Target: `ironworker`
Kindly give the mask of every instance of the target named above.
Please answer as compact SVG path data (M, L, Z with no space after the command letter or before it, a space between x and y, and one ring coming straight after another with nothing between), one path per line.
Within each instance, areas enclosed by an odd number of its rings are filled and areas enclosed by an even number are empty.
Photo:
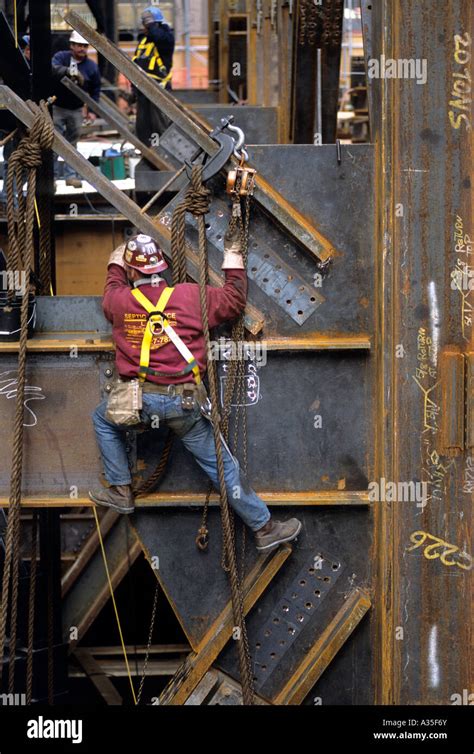
M74 30L69 39L71 49L56 52L52 60L53 77L57 80L58 84L55 91L56 99L53 109L53 119L55 126L67 140L71 144L76 148L83 117L83 102L59 82L65 75L83 88L94 100L99 101L101 89L101 79L98 65L88 57L88 42ZM82 182L72 167L65 163L64 172L66 184L78 188L82 187ZM55 177L59 178L59 164L56 157L55 164ZM88 110L87 115L88 120L95 120L95 114Z
M169 427L181 440L219 491L219 484L213 426L205 408L209 406L207 395L202 379L206 371L206 347L201 318L200 289L196 283L182 283L170 288L160 274L168 266L158 245L148 236L139 234L117 249L110 256L103 300L103 311L113 327L112 333L116 348L116 368L119 375L118 388L127 390L140 377L142 407L139 413L139 428ZM92 416L108 487L88 492L95 503L125 514L133 513L135 504L125 442L125 431L130 430L130 424L123 424L124 413L112 414L110 398L99 405ZM265 550L297 538L302 525L295 517L285 522L274 521L267 506L248 484L240 470L239 462L223 441L225 480L229 503L246 524L254 531L257 550ZM224 287L206 286L209 323L210 328L238 316L244 309L247 295L247 276L240 248L226 242L222 266L225 274ZM153 326L146 339L152 317L159 317L162 329L158 334Z
M163 89L171 90L172 63L175 41L173 30L165 20L162 12L158 7L150 6L143 11L141 18L143 26L143 34L140 38L132 60ZM139 139L144 143L151 146L157 146L157 140L170 124L169 119L145 96L140 91L136 90L137 101L136 132Z

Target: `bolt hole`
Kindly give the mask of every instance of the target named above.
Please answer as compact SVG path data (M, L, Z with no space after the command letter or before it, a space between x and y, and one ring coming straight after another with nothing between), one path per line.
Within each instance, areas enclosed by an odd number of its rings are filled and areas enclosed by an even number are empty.
M276 657L276 653L275 652L271 652L273 653L270 653L270 657L273 659L277 658Z
M211 224L207 222L205 224L205 228L209 230L211 228Z
M314 567L310 567L308 570L309 573L312 574L316 571L315 570Z
M289 612L289 607L286 605L285 604L282 608L283 612Z
M294 635L296 631L295 628L291 627L288 628L288 632L290 635Z
M264 635L268 637L269 635L270 637L271 631L268 629L266 630Z
M264 258L269 258L269 254L267 252L265 255L264 253Z
M256 272L257 270L257 268L256 267L252 267L252 272Z
M306 580L302 579L301 579L299 583L300 583L301 586L305 586L306 584Z
M300 286L299 290L303 292L305 289L305 287L304 286Z
M313 302L317 301L315 300L317 299L313 296L314 297L310 297L310 301Z
M275 291L276 294L279 294L281 289L280 288L276 288Z
M289 305L291 305L292 302L291 299L290 299L285 302Z
M279 617L274 617L273 619L273 623L278 624L280 621Z
M306 602L305 605L306 609L310 610L313 606L311 602Z
M220 234L219 233L216 237L216 240L220 241L222 239L222 235Z
M330 577L326 576L325 576L323 580L326 582L329 582L331 580Z
M268 282L268 279L267 278L263 278L263 282L266 283Z
M301 316L303 315L303 311L302 310L298 310L298 315Z
M302 622L304 621L304 616L300 614L298 615L297 616L297 621L301 623Z
M321 593L319 589L318 589L314 591L315 596L319 598L321 595Z
M256 643L256 647L257 649L261 648L261 643L259 642Z
M334 563L333 565L332 563L332 568L334 571L338 570L340 564L338 564Z

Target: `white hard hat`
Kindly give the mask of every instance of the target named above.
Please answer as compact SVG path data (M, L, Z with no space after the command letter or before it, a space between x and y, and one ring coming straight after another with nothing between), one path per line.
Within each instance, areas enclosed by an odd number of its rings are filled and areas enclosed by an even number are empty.
M78 32L74 30L71 34L69 38L69 42L80 44L84 44L89 45L88 41L78 34Z

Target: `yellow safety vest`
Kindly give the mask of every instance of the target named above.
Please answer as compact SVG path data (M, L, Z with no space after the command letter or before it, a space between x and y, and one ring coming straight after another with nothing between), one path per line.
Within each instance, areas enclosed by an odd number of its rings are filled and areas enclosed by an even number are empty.
M132 60L135 61L139 58L143 60L144 64L148 59L148 64L144 68L147 74L148 75L158 80L163 88L172 76L172 69L164 76L156 73L156 70L162 69L167 70L158 51L154 42L148 42L146 36L141 39Z
M176 376L192 371L196 384L201 383L200 370L193 355L179 336L171 326L165 315L164 310L175 287L165 287L155 305L138 289L131 290L132 294L149 314L141 347L139 374L140 381L145 382L147 374L162 376ZM149 368L151 344L154 334L154 328L156 324L160 325L163 331L165 332L187 362L187 367L179 373L169 373L159 372Z

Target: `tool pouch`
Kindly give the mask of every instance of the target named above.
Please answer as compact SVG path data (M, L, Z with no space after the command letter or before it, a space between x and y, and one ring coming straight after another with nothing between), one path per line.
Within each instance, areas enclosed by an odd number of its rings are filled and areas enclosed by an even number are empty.
M105 415L107 419L114 424L130 426L136 425L141 423L140 412L142 408L142 385L138 379L128 380L122 380L119 378L114 384L109 396Z
M208 397L206 388L203 382L201 382L197 385L195 385L194 393L194 397L197 404L201 407L207 403Z

